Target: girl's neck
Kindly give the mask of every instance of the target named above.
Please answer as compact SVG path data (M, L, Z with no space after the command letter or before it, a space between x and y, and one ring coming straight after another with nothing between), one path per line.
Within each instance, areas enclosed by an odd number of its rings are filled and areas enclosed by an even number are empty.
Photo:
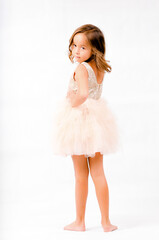
M94 59L92 59L92 60L88 62L86 61L91 67L96 68L96 64Z
M85 61L85 62L89 63L93 61L91 60L94 60L94 55L92 54L90 58Z

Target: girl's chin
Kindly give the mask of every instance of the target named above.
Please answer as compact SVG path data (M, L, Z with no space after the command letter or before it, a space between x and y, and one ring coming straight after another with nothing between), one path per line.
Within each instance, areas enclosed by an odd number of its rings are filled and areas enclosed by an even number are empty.
M83 59L79 57L78 59L78 57L74 57L74 61L80 63L82 63L84 61L86 60L83 60Z
M81 63L82 61L79 59L75 59L75 62Z
M79 62L80 60L80 58L75 57L75 60Z

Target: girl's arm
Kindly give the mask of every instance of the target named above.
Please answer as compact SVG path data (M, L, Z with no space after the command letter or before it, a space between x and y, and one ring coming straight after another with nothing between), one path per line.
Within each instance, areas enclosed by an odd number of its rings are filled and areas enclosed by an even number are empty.
M79 64L76 70L75 80L77 81L78 88L76 93L72 91L69 92L67 96L69 97L72 107L76 107L82 104L87 99L88 95L88 74L87 70L84 65L80 64Z
M72 91L69 91L67 95L67 98L68 96L72 107L76 107L80 105L84 102L85 102L85 101L87 98L87 96L83 95L79 95L79 94Z

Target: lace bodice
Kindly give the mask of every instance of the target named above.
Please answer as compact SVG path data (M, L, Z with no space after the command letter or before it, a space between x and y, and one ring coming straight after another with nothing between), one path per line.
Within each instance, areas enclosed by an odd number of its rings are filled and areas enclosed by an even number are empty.
M99 99L102 93L103 82L103 80L101 84L98 84L94 71L90 65L86 62L82 62L81 64L82 64L87 68L88 74L88 83L89 93L88 98ZM68 90L72 90L77 91L78 87L77 83L73 78L74 73L73 73L70 79L69 83Z

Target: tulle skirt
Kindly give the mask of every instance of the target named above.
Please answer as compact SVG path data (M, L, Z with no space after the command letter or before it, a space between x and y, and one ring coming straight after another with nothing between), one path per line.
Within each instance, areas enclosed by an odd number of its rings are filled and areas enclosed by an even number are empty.
M83 155L83 154L87 157L94 157L96 152L100 152L102 155L116 152L119 148L119 133L116 118L108 106L107 102L102 96L97 100L88 97L84 103L76 107L72 107L69 99L66 97L59 102L53 118L53 130L52 139L53 153L57 155L65 156L72 155Z

